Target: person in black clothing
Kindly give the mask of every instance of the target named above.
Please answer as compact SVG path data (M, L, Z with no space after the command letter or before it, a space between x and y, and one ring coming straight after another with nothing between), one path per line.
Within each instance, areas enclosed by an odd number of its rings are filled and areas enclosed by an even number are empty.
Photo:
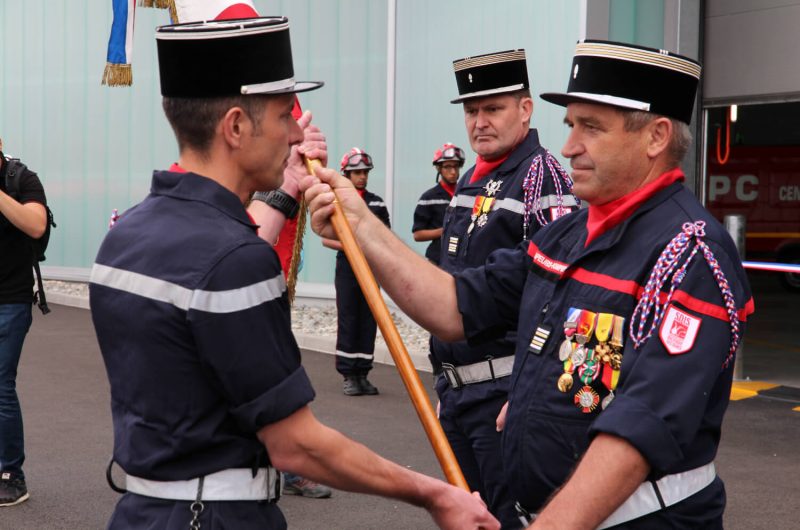
M0 507L16 505L29 498L22 466L25 459L23 425L20 405L16 391L16 376L23 343L32 321L33 286L34 282L31 264L31 250L29 238L39 239L45 232L47 219L45 206L46 199L43 187L37 175L23 166L22 173L19 177L17 190L8 190L6 186L9 169L14 172L15 160L6 157L2 152L2 142L0 141L0 346Z
M344 376L343 391L346 396L377 395L379 390L366 378L373 366L374 346L377 329L377 325L344 253L337 244L322 243L326 246L339 250L336 257L335 280L337 317L336 370ZM371 156L362 150L354 147L344 155L341 161L341 171L352 183L371 211L382 220L386 226L390 226L389 212L382 198L366 189L369 171L374 167Z
M465 162L464 150L450 143L445 143L442 147L436 150L432 162L437 171L436 178L436 185L424 192L418 201L415 209L412 229L414 240L419 242L430 241L425 253L425 257L434 264L439 264L441 252L441 238L443 230L443 221L448 206L453 198L460 171Z

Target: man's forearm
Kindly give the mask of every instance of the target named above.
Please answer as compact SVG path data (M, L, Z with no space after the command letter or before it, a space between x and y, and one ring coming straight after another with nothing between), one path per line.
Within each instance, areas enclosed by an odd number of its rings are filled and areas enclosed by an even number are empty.
M44 234L47 224L47 214L44 206L37 202L30 202L25 204L21 204L4 192L0 190L0 213L9 220L10 223L30 237L36 239L40 238Z
M595 528L617 509L639 486L646 478L650 470L650 466L638 450L624 439L606 434L599 434L594 439L571 477L539 514L531 529L574 529Z
M455 283L453 276L432 264L412 250L375 217L362 225L356 237L380 285L406 314L430 332L443 340L452 341L462 339L464 334L462 318L457 306Z
M413 232L414 240L418 242L431 241L441 237L443 233L443 228L439 228L435 229L426 229L420 230Z
M306 407L274 425L265 427L258 435L267 448L274 465L285 471L289 471L339 489L394 498L419 506L426 506L439 483L431 478L410 471L377 455L367 448L320 423Z

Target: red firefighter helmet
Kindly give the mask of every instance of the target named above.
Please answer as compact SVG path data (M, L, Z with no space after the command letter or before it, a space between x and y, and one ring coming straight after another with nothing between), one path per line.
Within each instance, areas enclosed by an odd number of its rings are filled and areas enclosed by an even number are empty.
M372 159L370 155L359 148L355 147L343 155L340 164L342 173L357 170L370 170L374 167Z
M459 167L463 167L465 160L465 155L463 150L451 143L445 143L443 146L435 151L433 161L433 165L438 165L447 161L458 161Z

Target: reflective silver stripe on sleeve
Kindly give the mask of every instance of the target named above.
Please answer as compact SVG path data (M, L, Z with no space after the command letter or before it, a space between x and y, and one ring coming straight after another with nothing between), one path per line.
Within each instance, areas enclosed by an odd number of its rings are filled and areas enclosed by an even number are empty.
M368 203L368 206L380 206L385 207L385 202L381 201L372 201Z
M248 309L279 298L286 289L285 279L281 273L273 278L235 289L220 291L192 290L167 281L141 274L95 263L92 269L90 282L172 305L179 309L187 311L192 309L214 313L229 313Z
M417 206L442 205L450 204L451 200L439 199L433 199L431 200L419 200L417 204Z
M502 209L516 213L520 215L524 214L524 204L520 201L509 198L505 198L496 201L491 210ZM475 196L465 195L458 195L451 201L450 205L457 207L472 208L475 200ZM558 206L558 199L557 195L548 195L542 197L540 201L541 207L543 209L553 208ZM576 207L577 203L574 196L570 195L566 195L562 197L562 206L567 207Z

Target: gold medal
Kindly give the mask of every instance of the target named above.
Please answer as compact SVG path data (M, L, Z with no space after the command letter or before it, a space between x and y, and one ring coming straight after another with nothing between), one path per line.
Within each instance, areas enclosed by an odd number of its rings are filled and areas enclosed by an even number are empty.
M570 373L563 373L559 378L557 384L558 390L564 393L568 392L572 388L573 384L573 375Z
M610 362L611 366L614 370L618 370L621 368L622 358L623 357L621 353L615 352L611 354L610 358Z

